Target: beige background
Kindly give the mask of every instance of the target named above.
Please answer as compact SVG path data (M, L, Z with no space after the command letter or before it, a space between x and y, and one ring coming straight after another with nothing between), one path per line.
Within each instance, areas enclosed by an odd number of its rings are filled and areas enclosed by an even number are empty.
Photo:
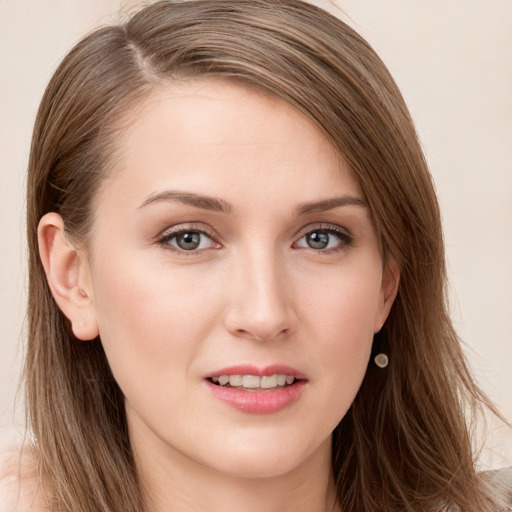
M414 118L437 185L443 212L452 294L453 319L467 345L467 352L479 382L499 405L508 419L512 421L512 336L510 327L512 309L512 0L339 0L338 5L345 11L341 16L367 38L390 68L403 92ZM98 25L117 20L120 8L127 10L138 3L118 0L0 0L0 284L0 323L3 327L0 342L0 430L12 429L15 416L19 425L23 410L21 399L14 415L14 400L19 372L26 282L23 214L24 204L24 177L32 125L39 100L51 73L65 53L80 36ZM512 463L512 434L507 429L494 427L485 452L485 464L495 467Z

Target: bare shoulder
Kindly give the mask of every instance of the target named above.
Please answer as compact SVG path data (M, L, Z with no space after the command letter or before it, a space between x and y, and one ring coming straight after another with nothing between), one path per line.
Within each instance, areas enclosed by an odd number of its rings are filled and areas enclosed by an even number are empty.
M0 446L0 512L44 512L50 510L44 504L44 500L41 492L35 464L34 458L31 454L31 450L26 447L22 448L21 445Z

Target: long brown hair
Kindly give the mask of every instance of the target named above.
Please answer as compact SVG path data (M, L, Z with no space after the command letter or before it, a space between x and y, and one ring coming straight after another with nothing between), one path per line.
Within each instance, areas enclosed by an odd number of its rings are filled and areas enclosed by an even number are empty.
M472 413L481 404L490 405L473 381L447 312L444 251L439 209L432 181L405 103L390 74L368 43L340 20L318 8L297 0L199 0L156 2L140 11L124 24L98 29L76 45L62 62L47 87L36 119L28 171L27 212L30 267L28 318L28 345L25 372L29 427L34 437L40 476L46 487L48 502L56 509L86 512L132 512L144 510L125 422L123 395L112 376L99 339L84 343L74 339L67 320L54 303L38 256L37 225L44 213L55 211L63 217L68 235L86 247L90 238L95 194L115 159L116 139L131 109L163 81L212 75L239 80L279 96L312 119L349 163L367 198L385 258L392 256L399 264L401 280L397 298L384 328L375 337L375 348L387 352L392 363L384 371L370 363L363 384L352 406L333 433L333 465L340 505L344 512L444 510L456 505L462 510L495 511L483 483L477 475L469 432Z

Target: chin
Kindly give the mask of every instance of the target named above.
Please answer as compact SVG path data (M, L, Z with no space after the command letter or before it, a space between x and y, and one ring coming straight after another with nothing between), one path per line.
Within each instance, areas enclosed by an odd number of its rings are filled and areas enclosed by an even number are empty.
M262 479L277 478L293 472L299 467L303 461L295 454L288 456L285 454L265 454L261 453L250 458L229 457L222 461L221 465L217 465L216 469L223 474L246 479Z
M240 478L255 479L275 478L289 474L297 470L305 463L318 456L324 462L326 457L330 461L331 453L331 436L320 442L301 442L300 435L296 435L285 438L277 436L271 440L263 438L258 439L254 438L249 440L225 442L223 446L222 454L213 454L211 465L223 474L229 474Z

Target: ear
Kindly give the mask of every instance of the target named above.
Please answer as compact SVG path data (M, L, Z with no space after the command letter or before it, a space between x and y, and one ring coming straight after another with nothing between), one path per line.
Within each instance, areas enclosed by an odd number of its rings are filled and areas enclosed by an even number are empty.
M397 294L400 280L400 271L397 263L394 258L389 258L383 270L380 296L377 314L375 319L374 332L376 333L381 330L388 316Z
M58 306L71 323L73 333L79 340L90 340L95 338L99 335L94 309L92 284L89 265L84 253L76 249L67 237L64 228L64 222L59 214L51 212L43 216L38 227L38 239L40 256L51 292Z

